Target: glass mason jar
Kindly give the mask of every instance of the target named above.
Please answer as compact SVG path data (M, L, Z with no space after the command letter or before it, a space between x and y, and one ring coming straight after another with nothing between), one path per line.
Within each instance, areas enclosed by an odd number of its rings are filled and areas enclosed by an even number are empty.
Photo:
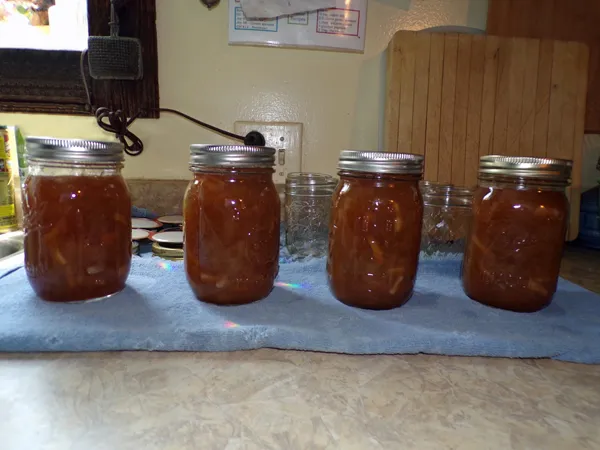
M184 202L184 245L186 274L191 287L198 299L206 302L225 305L250 303L266 297L272 289L278 270L280 227L280 200L272 178L275 152L273 148L229 145L191 145L190 169L195 174L187 189Z
M330 215L332 195L337 185L338 180L328 175L315 173L291 173L286 177L285 198L285 214L286 246L290 254L300 257L321 257L327 254Z
M370 309L390 309L403 305L412 295L418 264L423 208L419 184L423 170L423 157L419 155L379 152L342 151L339 162L340 182L333 196L327 269L332 293L339 300L347 305Z
M473 198L473 218L464 258L462 275L465 292L472 299L490 306L520 312L533 312L543 308L549 304L556 289L569 215L569 204L564 192L570 181L572 161L545 158L497 156L485 156L480 159L479 182Z
M27 139L27 154L30 170L23 187L25 267L29 281L37 295L44 300L59 302L87 301L107 297L124 289L131 262L131 202L128 188L121 174L124 159L122 147L119 143L32 137Z
M473 191L467 188L446 184L424 181L420 186L424 205L422 235L421 240L421 250L427 256L438 254L451 254L462 255L472 216L472 201Z

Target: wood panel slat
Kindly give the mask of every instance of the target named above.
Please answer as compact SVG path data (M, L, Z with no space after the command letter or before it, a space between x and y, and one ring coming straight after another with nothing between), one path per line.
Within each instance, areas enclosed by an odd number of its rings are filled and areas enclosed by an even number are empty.
M471 50L469 92L467 118L467 127L465 149L465 186L475 186L477 182L477 177L479 162L479 158L482 98L483 92L484 69L486 46L486 42L484 36L473 36Z
M522 156L533 156L534 134L534 129L536 108L537 74L539 60L540 46L539 41L527 39L525 45L524 79L523 84L523 100L521 122L521 127L519 139L519 150L518 154Z
M472 35L463 34L458 37L458 47L454 114L453 137L452 166L452 182L461 186L465 184L466 139L468 102L469 93L470 71L471 51Z
M587 90L589 71L587 70L589 63L590 54L588 48L584 46L579 46L576 64L577 68L576 72L578 76L576 83L577 88L575 100L575 121L573 145L573 165L572 186L570 190L571 209L570 214L570 225L568 233L568 239L572 240L576 239L579 232L579 227L580 207L582 184L582 173L583 143L585 123Z
M388 47L387 56L386 79L396 81L387 83L386 92L385 117L384 131L385 135L385 151L397 151L398 141L398 126L400 102L401 83L399 79L401 68L402 58L400 46L400 39L393 39Z
M454 110L456 94L456 74L458 47L458 35L453 33L445 34L444 49L444 56L441 105L440 122L440 139L438 161L439 161L438 172L438 181L443 182L451 182L452 176L452 162L454 115Z
M427 120L425 164L424 176L426 180L438 180L439 155L440 133L442 86L444 59L444 41L445 36L442 34L432 34L430 38L430 50L428 82ZM388 84L395 81L388 79Z
M547 156L560 158L562 153L561 148L562 117L563 107L565 99L565 88L564 84L565 80L567 57L567 43L560 41L554 41L554 54L552 68L550 97L549 101L548 124Z
M547 152L548 128L548 116L550 99L554 44L552 40L542 40L540 43L540 52L537 76L536 99L534 129L534 138L533 155L540 157L546 156Z
M510 76L511 56L512 43L510 39L501 39L500 43L496 92L495 114L494 119L493 154L506 154L508 117Z
M496 91L500 46L500 42L499 38L492 36L486 37L486 45L484 67L484 75L482 99L482 104L480 134L480 146L479 157L493 153L493 134L495 113Z
M409 152L412 146L413 107L414 101L415 71L415 54L416 32L408 32L400 43L401 61L400 73L401 85L398 130L398 150L402 152Z
M573 155L573 147L575 127L578 85L579 77L577 72L578 66L577 64L579 56L579 45L573 42L569 42L566 46L565 53L564 92L563 101L561 131L560 146L560 154L562 158L568 159L572 159Z
M425 155L426 140L427 118L428 93L429 83L430 48L431 42L431 34L427 33L420 33L416 35L415 50L415 69L413 115L412 143L411 152L417 154Z
M522 123L523 97L523 93L526 63L526 39L515 38L511 40L511 53L509 72L508 105L507 133L505 154L519 156L519 148Z

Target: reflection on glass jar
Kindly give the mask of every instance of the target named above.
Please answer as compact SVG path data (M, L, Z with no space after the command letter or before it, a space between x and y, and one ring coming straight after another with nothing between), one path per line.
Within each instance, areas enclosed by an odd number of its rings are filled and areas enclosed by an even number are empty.
M418 264L423 207L419 184L423 168L423 157L418 155L376 152L343 151L340 157L339 168L340 181L333 198L327 268L331 290L337 299L349 305L369 309L389 309L403 305L412 295Z
M28 138L27 143L28 158L30 170L23 187L25 267L29 281L37 295L45 300L59 302L82 301L97 299L117 293L123 289L130 269L131 255L131 203L128 188L121 174L123 155L122 145L115 143L45 138Z
M540 310L549 304L556 289L568 221L569 206L564 190L570 183L571 161L546 158L487 156L480 158L479 183L474 195L472 226L466 248L463 267L463 280L465 291L470 298L487 305L515 311L528 312Z
M330 215L332 196L338 180L328 175L313 173L290 173L286 179L285 210L286 246L290 254L300 257L318 257L325 256L327 251Z
M278 269L280 226L280 204L279 197L272 179L275 149L262 147L192 145L190 166L194 176L185 194L184 207L184 251L187 278L196 296L202 301L219 304L243 304L262 299L271 292Z
M467 188L446 184L424 181L420 186L424 204L423 223L421 242L421 250L426 256L457 255L462 255L472 216L472 199L473 191Z

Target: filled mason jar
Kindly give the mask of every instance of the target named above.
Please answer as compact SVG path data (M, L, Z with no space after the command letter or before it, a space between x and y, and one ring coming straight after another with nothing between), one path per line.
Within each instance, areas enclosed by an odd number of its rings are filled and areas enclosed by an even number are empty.
M333 196L327 269L331 291L336 298L347 305L369 309L391 309L402 305L412 296L418 264L423 208L419 184L423 171L423 157L419 155L397 153L350 151L341 152L339 163L340 182Z
M278 270L280 227L280 199L272 179L275 150L271 148L231 145L191 145L190 168L194 176L187 189L184 201L184 248L187 279L197 298L206 302L224 305L245 304L259 300L267 296L272 289Z
M315 257L321 257L327 255L330 216L332 195L337 185L338 180L328 175L316 173L291 173L286 177L285 192L285 226L286 246L290 254L301 258L310 256Z
M480 161L479 180L473 199L473 218L464 258L462 275L465 292L472 299L489 306L520 312L533 312L543 308L549 304L556 290L569 216L569 204L564 191L570 183L572 162L558 159L527 157L497 156L483 156Z
M435 182L423 181L420 185L424 206L421 245L421 250L425 256L432 256L455 255L459 257L463 254L466 240L472 216L472 201L473 191L469 188Z
M27 139L27 157L30 167L23 188L25 270L32 288L41 299L57 302L70 302L95 300L107 297L124 289L131 262L131 202L128 188L121 174L124 158L122 145L117 143L80 140L33 137Z

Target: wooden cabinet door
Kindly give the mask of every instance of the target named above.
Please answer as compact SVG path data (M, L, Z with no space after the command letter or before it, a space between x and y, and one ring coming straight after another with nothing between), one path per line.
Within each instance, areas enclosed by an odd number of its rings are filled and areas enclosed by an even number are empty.
M487 30L488 34L510 37L544 38L571 41L585 42L590 49L587 103L585 121L585 131L589 133L600 133L600 0L489 0Z

